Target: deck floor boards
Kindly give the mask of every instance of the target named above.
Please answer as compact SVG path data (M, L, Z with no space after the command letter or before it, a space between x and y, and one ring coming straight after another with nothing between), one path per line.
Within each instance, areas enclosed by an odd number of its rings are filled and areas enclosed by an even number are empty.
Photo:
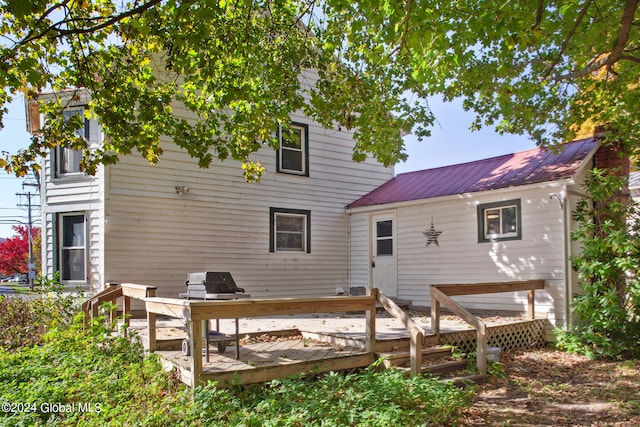
M240 360L235 360L235 346L229 346L223 354L214 349L210 350L210 361L206 362L203 349L202 367L203 376L215 380L217 375L227 374L231 372L237 373L242 381L243 373L265 368L317 361L331 364L331 359L342 358L346 356L356 356L364 354L364 350L353 348L336 346L331 344L299 339L293 339L270 342L249 343L240 346ZM190 370L190 357L184 356L180 350L162 350L155 353L183 369Z
M316 373L352 369L366 366L374 362L375 354L365 352L359 332L330 331L326 333L313 332L284 338L276 334L270 336L267 332L242 341L240 348L240 360L235 360L236 350L235 343L229 343L224 353L219 353L215 345L210 346L210 362L206 361L203 353L201 381L219 381L221 385L233 383L236 379L245 384L268 381L272 379L302 373ZM489 327L489 336L494 345L505 349L516 348L538 342L544 342L544 319L539 319L534 321L525 321L509 322ZM191 360L174 346L180 344L184 331L178 328L170 328L168 333L164 333L159 327L159 342L168 343L173 342L171 350L159 350L155 352L165 360L165 366L177 367L182 380L191 385ZM475 351L475 331L464 327L441 333L442 343L450 343L465 351ZM376 334L379 348L387 348L386 339L392 339L395 349L410 346L404 332L394 330L387 334ZM435 335L429 334L425 336L425 346L435 345Z

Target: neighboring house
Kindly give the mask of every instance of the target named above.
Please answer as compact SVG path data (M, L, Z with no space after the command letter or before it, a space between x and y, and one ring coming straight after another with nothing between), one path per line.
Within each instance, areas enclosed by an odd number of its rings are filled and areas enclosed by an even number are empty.
M176 296L184 291L187 273L197 271L230 271L239 286L255 297L291 297L335 295L337 288L348 288L349 254L349 219L344 206L394 177L393 171L370 159L358 164L352 161L354 143L351 132L325 128L301 115L293 115L293 133L278 151L265 147L252 156L268 169L259 184L246 183L238 161L214 162L209 169L200 169L196 160L173 144L163 142L164 155L157 165L151 166L141 156L123 156L117 164L101 168L94 177L80 172L78 153L68 149L58 149L45 159L42 170L42 210L43 274L59 271L63 284L84 286L97 291L109 282L118 283L128 282L157 285L159 296ZM87 120L82 134L93 147L102 144L103 136L97 121ZM81 112L87 100L78 99L71 102L66 115Z
M629 174L629 186L630 196L638 203L640 203L640 171L636 171Z
M595 166L601 167L612 166L621 161L615 152L601 148L596 137L564 144L564 151L557 154L543 149L535 149L473 162L401 174L347 206L351 221L350 286L375 286L390 296L411 301L414 306L430 306L429 285L495 282L535 279L546 279L546 290L536 292L536 316L548 318L555 326L565 325L571 297L578 292L576 275L571 266L570 257L580 249L569 237L575 225L570 214L580 199L586 197L582 183L587 170ZM523 292L459 298L470 309L500 311L526 311L527 293ZM434 224L429 244L426 234Z

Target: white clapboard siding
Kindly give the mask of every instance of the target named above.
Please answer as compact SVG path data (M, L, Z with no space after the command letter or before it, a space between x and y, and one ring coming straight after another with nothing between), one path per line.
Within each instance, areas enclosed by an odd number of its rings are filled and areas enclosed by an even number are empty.
M276 152L267 146L252 154L251 159L262 163L268 169L259 184L245 183L239 161L214 161L209 169L198 169L197 162L169 141L162 141L164 153L157 166L151 166L138 154L123 156L117 164L100 170L95 177L80 176L57 179L46 178L43 209L45 254L43 264L48 272L54 271L53 222L59 213L83 212L87 220L87 261L90 271L88 283L100 289L106 283L134 282L159 286L158 295L174 296L183 291L187 273L191 271L230 271L240 286L255 296L309 296L330 295L349 285L350 225L345 206L393 177L393 169L384 167L371 159L358 164L352 161L354 143L351 132L338 129L327 129L296 113L291 120L308 124L309 156L309 177L284 174L276 172ZM271 207L311 211L311 253L269 253L269 213ZM312 86L317 78L316 73L307 71L300 76L305 90ZM175 104L173 112L176 116L191 119L191 113ZM178 195L175 188L185 186L189 188L186 194ZM102 134L91 135L91 142L101 141ZM49 160L45 160L44 171L50 170ZM98 125L91 129L99 132Z
M160 295L175 296L184 290L187 273L191 271L230 271L239 285L256 297L290 297L332 295L339 288L347 288L349 284L349 219L344 206L390 179L394 171L371 160L356 164L351 160L353 145L350 132L327 131L308 119L298 116L291 119L309 125L309 177L276 173L276 151L266 147L253 154L252 159L261 161L268 171L257 185L245 182L239 162L227 160L223 162L215 161L209 169L198 169L196 160L169 143L162 144L165 152L158 165L150 166L139 156L124 156L117 165L109 167L105 208L106 230L105 253L107 282L132 282L156 285ZM311 211L311 253L269 253L269 211L271 207ZM189 186L188 193L181 196L175 193L175 186Z
M51 276L58 268L54 263L59 254L55 253L58 249L54 247L54 234L58 231L53 229L57 216L63 213L83 213L86 219L86 243L87 285L92 289L100 289L104 283L104 218L103 209L105 193L104 182L104 169L99 169L95 176L80 174L56 178L54 175L52 157L56 155L52 152L50 156L43 159L41 180L44 184L44 190L41 198L42 208L42 275ZM90 120L89 146L95 147L99 145L103 137L98 123L94 120Z
M564 214L557 200L548 198L551 193L567 191L565 186L542 184L468 194L393 205L396 215L398 275L398 297L412 301L415 306L430 306L429 285L434 284L495 282L514 280L545 279L548 283L545 291L536 291L536 315L548 318L559 326L564 320L565 302L565 256L566 234L564 226ZM522 239L498 242L478 243L477 204L521 198L522 216ZM365 286L369 285L369 218L377 208L353 209L351 216L351 235L352 241L350 273L352 285ZM527 296L526 292L455 298L471 309L526 312ZM422 233L430 227L432 218L434 227L443 233L438 238L439 245L432 244L426 248L426 238ZM377 211L389 210L389 206L380 206Z

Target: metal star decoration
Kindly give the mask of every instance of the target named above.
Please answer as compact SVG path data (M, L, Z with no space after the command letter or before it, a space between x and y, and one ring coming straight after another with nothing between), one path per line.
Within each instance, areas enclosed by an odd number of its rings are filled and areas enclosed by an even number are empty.
M436 230L433 224L433 217L431 220L431 225L429 229L427 231L423 232L423 235L425 235L427 239L426 247L428 247L431 243L435 243L436 246L439 246L438 241L438 236L443 232L441 231L436 231Z

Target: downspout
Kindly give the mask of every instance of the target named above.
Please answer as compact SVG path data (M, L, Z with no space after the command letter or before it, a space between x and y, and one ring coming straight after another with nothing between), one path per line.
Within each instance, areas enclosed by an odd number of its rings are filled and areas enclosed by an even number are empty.
M352 221L352 213L350 209L347 209L348 219L348 254L347 258L348 264L347 269L348 267L348 281L347 285L348 289L346 291L347 295L351 295L352 279L351 259L352 249L352 227L351 229Z
M564 326L568 329L572 323L572 314L570 304L575 295L571 293L574 283L573 278L577 273L573 271L573 267L570 258L573 254L571 248L572 248L571 229L571 214L572 216L571 206L572 196L576 198L589 198L588 194L574 190L568 189L566 191L565 215L565 238L566 242L565 247L565 278L566 282L565 291L565 307L566 313L565 324Z
M565 292L565 314L563 322L563 326L567 329L569 328L571 321L571 309L570 305L572 296L571 297L572 279L572 263L570 259L571 255L571 217L569 192L565 186L565 194L563 208L564 236L564 280L565 284L564 288Z

